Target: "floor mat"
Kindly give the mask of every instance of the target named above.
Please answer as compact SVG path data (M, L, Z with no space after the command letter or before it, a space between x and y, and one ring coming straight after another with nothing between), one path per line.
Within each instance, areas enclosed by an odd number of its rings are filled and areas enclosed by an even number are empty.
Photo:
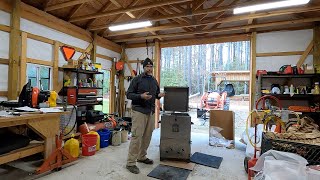
M194 163L203 165L219 169L221 163L223 159L222 157L218 157L197 152L195 153L191 156L191 162L195 162Z
M184 169L168 166L163 165L159 165L149 173L148 176L151 177L163 180L186 180L191 171Z

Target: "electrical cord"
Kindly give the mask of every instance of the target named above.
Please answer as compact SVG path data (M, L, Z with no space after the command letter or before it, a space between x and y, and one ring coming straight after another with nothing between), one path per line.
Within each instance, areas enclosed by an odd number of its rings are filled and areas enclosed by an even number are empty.
M63 132L64 132L66 128L69 124L71 120L72 116L73 113L76 108L75 104L74 106L73 104L73 108L69 117L68 123L66 124L62 131ZM71 130L66 134L63 135L66 136L70 134L74 129L76 125L76 120Z

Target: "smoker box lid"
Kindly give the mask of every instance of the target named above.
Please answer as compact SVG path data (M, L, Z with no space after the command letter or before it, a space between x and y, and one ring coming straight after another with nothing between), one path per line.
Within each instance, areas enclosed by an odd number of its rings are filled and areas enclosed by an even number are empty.
M164 87L164 90L166 94L164 98L164 110L167 111L187 112L188 112L189 98L189 87Z

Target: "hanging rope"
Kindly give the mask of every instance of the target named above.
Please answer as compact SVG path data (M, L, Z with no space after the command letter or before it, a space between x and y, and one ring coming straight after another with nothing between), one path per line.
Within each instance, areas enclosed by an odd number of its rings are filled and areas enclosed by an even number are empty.
M153 62L154 58L154 47L152 47L151 51L152 49L151 53L152 51L152 57L151 57ZM155 39L153 39L153 43L155 46Z

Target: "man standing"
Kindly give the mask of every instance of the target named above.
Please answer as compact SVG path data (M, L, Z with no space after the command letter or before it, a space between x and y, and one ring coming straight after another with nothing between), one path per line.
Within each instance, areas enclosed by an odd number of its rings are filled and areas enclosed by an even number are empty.
M159 99L165 95L164 93L160 93L160 89L158 83L154 77L152 76L153 72L153 62L148 58L146 58L143 63L144 72L134 78L131 82L127 92L127 98L132 100L132 136L129 148L127 163L126 168L131 172L136 174L141 173L139 169L136 165L136 161L141 162L147 164L153 164L153 160L146 158L148 148L151 140L152 134L154 127L155 119L154 115L155 109L155 99Z

